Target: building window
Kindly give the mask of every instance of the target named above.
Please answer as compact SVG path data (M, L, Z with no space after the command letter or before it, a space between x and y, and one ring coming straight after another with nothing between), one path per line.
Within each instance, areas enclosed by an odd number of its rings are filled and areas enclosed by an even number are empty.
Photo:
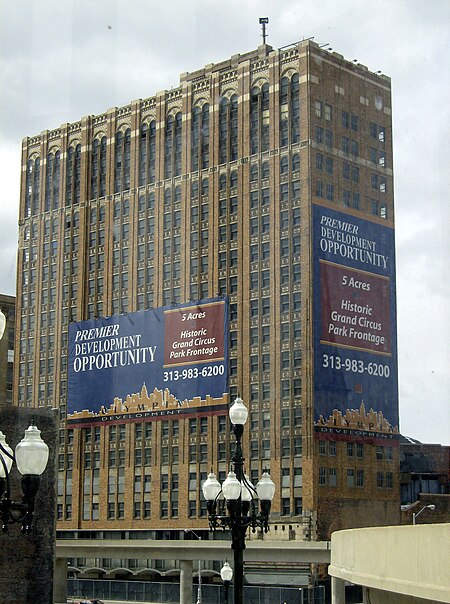
M357 470L356 477L356 486L359 487L363 487L364 485L364 470Z
M250 153L254 154L268 150L269 146L269 127L270 123L269 104L269 84L265 83L261 88L255 87L251 90L250 105Z
M377 487L379 488L383 488L384 486L384 473L380 471L378 473L377 471L376 477Z
M165 518L168 517L168 501L161 501L160 508L160 514L161 518Z
M219 163L224 163L236 160L238 153L238 107L237 96L233 95L229 100L225 97L220 100L219 109ZM220 190L224 190L226 182L223 178L220 182Z
M321 118L322 118L323 105L322 101L318 100L315 100L315 104L314 105L315 109L315 113L316 117Z
M342 111L342 126L345 128L349 128L349 112L345 111Z
M347 487L352 488L355 486L354 483L354 470L352 469L347 469Z
M76 147L69 147L66 160L66 181L65 202L66 206L73 205L79 203L80 199L81 173L81 145L78 144Z
M171 115L167 117L165 125L164 146L164 177L167 179L177 176L181 173L181 160L182 138L182 116L180 111L175 116Z
M191 171L196 171L200 169L206 169L209 165L209 106L206 102L202 107L194 107L191 120Z
M316 183L316 196L321 198L324 196L323 189L323 183L321 180L317 180Z
M280 85L279 101L280 107L280 146L284 147L290 144L296 144L299 140L299 78L298 74L294 74L290 80L286 77L282 78Z
M47 154L45 191L45 211L53 210L58 208L59 204L60 178L60 153L59 151L54 154Z
M130 163L131 131L128 127L124 133L120 131L116 133L115 142L115 152L114 175L114 191L116 193L130 189Z
M327 473L327 468L323 467L320 467L319 470L319 485L324 486L326 485Z
M336 487L337 485L337 469L335 468L329 468L328 472L329 484L330 487Z
M393 488L393 473L391 472L386 472L385 478L386 480L386 488Z
M149 124L145 123L141 124L139 144L139 186L146 185L155 182L156 143L156 123L153 119Z

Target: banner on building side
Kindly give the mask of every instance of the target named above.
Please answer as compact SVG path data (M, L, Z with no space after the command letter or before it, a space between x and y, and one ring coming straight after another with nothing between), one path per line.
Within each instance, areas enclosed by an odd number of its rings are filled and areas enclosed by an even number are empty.
M228 304L226 299L218 298L172 307L164 307L98 319L71 323L69 327L68 378L68 423L72 428L130 421L149 421L176 416L219 414L226 410L228 401L227 387L228 358L227 339Z
M365 220L348 213L340 212L315 204L313 210L314 282L314 369L315 431L319 438L367 439L373 441L396 440L398 436L398 397L394 230L375 221Z

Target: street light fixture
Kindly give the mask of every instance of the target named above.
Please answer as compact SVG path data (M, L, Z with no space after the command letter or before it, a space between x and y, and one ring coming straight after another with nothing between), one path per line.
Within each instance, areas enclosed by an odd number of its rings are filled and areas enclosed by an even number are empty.
M46 468L49 455L48 447L41 437L38 428L32 423L26 431L24 437L15 448L15 454L6 442L5 436L0 430L0 515L3 533L7 531L9 524L22 523L22 533L30 533L34 510L35 499L40 483L40 476ZM14 460L22 477L22 486L23 496L21 502L13 502L10 497L10 479L9 475L12 466Z
M201 572L201 561L199 558L198 563L198 581L197 600L196 604L202 604L202 593ZM199 536L196 532L191 529L185 529L184 531L186 535L189 532L193 534L200 542L201 540L201 536Z
M434 504L430 504L421 508L419 512L415 513L414 512L412 516L413 520L413 525L416 525L416 518L426 509L430 509L428 510L434 511L436 507Z
M231 459L233 468L221 486L213 472L209 474L207 479L202 486L203 495L207 501L207 507L210 530L227 529L231 532L231 546L234 551L234 604L243 604L243 553L247 529L251 527L254 533L257 527L267 533L271 503L275 492L275 486L266 469L255 488L244 471L244 460L241 442L245 423L248 416L248 410L239 396L229 410L229 414L236 440L235 452ZM222 493L226 501L226 511L221 504L218 510L218 500ZM260 501L260 512L258 513L255 501L256 496Z
M224 598L225 604L228 604L228 595L230 583L233 575L233 570L227 561L226 561L220 571L221 577L224 584Z

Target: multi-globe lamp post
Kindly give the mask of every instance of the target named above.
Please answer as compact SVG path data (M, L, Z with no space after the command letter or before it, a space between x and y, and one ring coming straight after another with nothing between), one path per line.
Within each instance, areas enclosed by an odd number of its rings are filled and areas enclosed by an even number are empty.
M207 501L207 507L210 530L214 531L218 529L229 530L231 534L231 544L234 554L234 604L243 604L243 554L247 529L251 528L254 533L257 528L267 532L271 504L275 491L275 486L268 472L265 470L255 488L244 471L244 458L242 448L242 438L244 427L248 417L248 409L238 396L229 410L229 415L236 441L235 450L231 460L233 469L229 473L222 486L212 471L202 486L203 495ZM260 510L257 509L256 498L260 500ZM226 503L226 510L223 504L223 498Z
M48 447L41 437L38 428L32 423L26 431L24 437L17 445L14 453L6 442L5 435L0 430L0 515L3 532L6 532L9 524L18 523L22 524L22 533L30 533L34 510L35 498L40 486L40 476L44 471L47 465L49 454ZM14 460L22 478L21 482L23 494L21 502L11 501L10 474Z
M5 435L0 430L0 516L3 532L6 532L9 524L16 523L22 523L22 532L27 533L31 532L31 525L33 517L35 498L39 488L40 476L46 468L49 455L49 448L40 436L40 432L36 426L32 424L25 432L24 438L19 442L15 449L15 455L6 441ZM11 501L10 474L14 460L16 462L17 468L22 476L22 486L23 496L21 502ZM0 341L3 337L6 327L6 316L0 308Z

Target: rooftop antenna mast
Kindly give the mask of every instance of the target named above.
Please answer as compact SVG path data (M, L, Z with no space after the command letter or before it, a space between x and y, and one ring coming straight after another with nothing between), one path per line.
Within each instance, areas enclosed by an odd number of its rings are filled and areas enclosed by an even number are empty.
M260 25L261 23L262 29L262 33L263 43L265 46L266 42L267 35L266 32L266 25L268 24L269 20L267 17L260 17L259 20Z

